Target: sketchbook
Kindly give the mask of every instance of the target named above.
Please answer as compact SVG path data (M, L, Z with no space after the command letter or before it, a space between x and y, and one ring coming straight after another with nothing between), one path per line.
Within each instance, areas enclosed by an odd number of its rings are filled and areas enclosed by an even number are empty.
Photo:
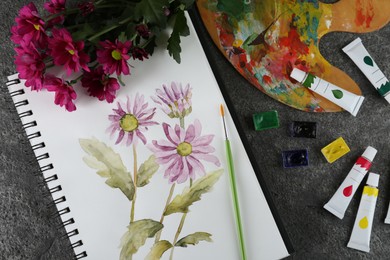
M120 89L113 103L102 102L79 92L76 111L68 112L64 108L53 105L53 92L31 92L16 75L9 76L7 85L15 105L72 245L76 259L215 259L239 260L240 254L227 169L224 141L219 105L226 103L189 17L190 36L182 39L181 64L177 64L164 49L158 49L149 60L134 63L130 76L122 78L126 85ZM278 259L286 257L292 252L292 248L267 192L259 171L255 171L235 124L228 106L225 112L233 154L242 219L248 259Z

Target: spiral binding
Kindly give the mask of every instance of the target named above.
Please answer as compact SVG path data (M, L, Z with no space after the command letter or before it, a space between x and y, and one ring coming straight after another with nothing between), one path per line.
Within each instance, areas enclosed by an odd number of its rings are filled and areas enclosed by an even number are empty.
M57 206L62 203L66 202L66 198L67 197L63 196L52 200L48 207L56 207L56 210L52 217L59 217L70 213L71 211L69 207L65 207L61 209ZM36 143L38 144L31 145L32 149L35 153L35 157L38 162L45 159L49 159L50 157L49 153L43 153L39 155L36 155L38 150L45 148L45 143L43 142ZM41 185L46 185L58 181L58 176L54 174L42 179ZM39 173L42 177L45 172L55 169L52 163L40 166L40 171ZM70 218L66 221L61 220L61 225L58 226L58 229L62 229L69 225L75 224L74 218ZM24 89L18 89L9 92L12 99L17 96L21 96L25 94ZM25 111L17 113L20 119L29 117L33 115L33 111L26 109ZM66 233L65 233L63 237L64 239L73 237L79 235L78 229L74 229ZM13 102L14 106L17 108L30 105L29 104L28 100L22 100L17 102ZM27 139L31 142L32 139L40 138L42 134L38 131L27 135ZM23 129L25 129L37 127L37 123L35 120L23 124ZM47 189L50 194L53 194L62 190L61 184ZM11 79L6 82L6 86L9 87L13 85L17 85L22 82L17 78L15 79ZM78 241L71 243L71 248L73 249L84 246L82 240L78 240ZM84 251L80 253L76 254L74 250L74 259L81 259L87 257L87 253Z

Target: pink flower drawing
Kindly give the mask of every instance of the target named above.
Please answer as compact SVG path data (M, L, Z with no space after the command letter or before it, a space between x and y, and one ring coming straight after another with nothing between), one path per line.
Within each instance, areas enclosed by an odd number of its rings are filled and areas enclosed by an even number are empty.
M148 127L154 125L158 125L158 123L151 120L154 116L156 108L148 108L148 103L144 101L144 96L137 93L133 101L127 96L127 101L124 105L117 101L117 109L113 109L114 114L109 115L109 119L112 123L108 129L112 138L117 131L119 133L115 145L123 141L126 146L130 146L132 144L136 146L139 138L145 145L147 141L143 133L148 130Z
M43 86L44 75L46 68L44 61L46 55L40 52L31 40L32 35L25 37L21 42L21 46L14 48L17 54L15 58L16 69L19 73L19 78L25 79L25 87L31 87L31 90L41 90Z
M74 42L70 33L66 29L62 28L63 29L53 29L52 32L53 37L49 39L49 44L50 54L53 58L54 64L57 65L63 65L66 70L68 77L73 71L78 72L82 69L89 71L87 64L90 59L88 55L83 52L84 42L80 41L78 42Z
M64 106L66 107L64 108L70 112L76 110L76 107L72 101L76 99L77 95L72 86L68 84L62 79L49 74L50 75L47 75L44 82L44 87L49 90L47 91L51 91L55 92L55 99L54 103L57 105Z
M192 94L192 89L188 83L184 89L181 83L172 82L170 88L163 84L163 89L156 89L156 97L152 97L152 100L159 105L164 112L171 118L182 118L191 113L192 109L192 104L191 100Z
M108 75L104 73L103 69L100 65L99 67L89 72L84 72L83 77L81 80L82 86L86 88L91 96L97 97L100 100L107 100L108 103L112 103L116 96L116 92L120 87L117 79L109 77Z
M37 47L42 48L45 46L47 37L44 29L45 23L40 17L38 13L37 9L34 3L29 3L20 9L18 18L15 18L16 26L13 26L11 30L12 33L11 40L15 43L19 45L24 36L28 35L32 36L30 38L34 43Z
M97 59L99 63L103 65L103 68L106 74L113 74L115 71L117 75L123 74L128 76L130 73L129 65L127 64L127 60L131 57L128 53L132 45L132 41L127 41L123 43L117 40L113 43L107 40L100 43L102 49L97 50Z
M167 140L161 140L159 141L153 140L151 145L147 146L155 153L157 163L166 165L164 177L168 178L170 183L176 182L181 183L185 182L188 178L195 179L195 172L204 175L206 172L201 160L210 162L220 167L220 163L217 157L211 154L216 150L210 145L215 135L201 135L202 127L199 120L195 120L194 124L190 124L186 130L177 125L175 125L174 129L169 125L165 123L162 124Z

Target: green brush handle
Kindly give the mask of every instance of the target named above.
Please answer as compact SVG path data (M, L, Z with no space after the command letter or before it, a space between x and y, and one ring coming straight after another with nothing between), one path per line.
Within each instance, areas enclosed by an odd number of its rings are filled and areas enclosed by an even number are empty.
M238 231L240 245L241 255L241 259L243 260L247 260L246 255L243 231L241 220L240 210L238 197L236 183L234 168L233 159L231 151L230 141L225 139L228 166L229 170L230 184L233 197L233 203L235 215L236 224Z

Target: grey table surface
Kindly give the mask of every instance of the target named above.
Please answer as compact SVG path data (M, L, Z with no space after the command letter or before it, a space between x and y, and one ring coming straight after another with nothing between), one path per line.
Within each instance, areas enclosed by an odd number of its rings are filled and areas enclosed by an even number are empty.
M293 109L274 100L257 90L241 77L211 42L206 32L202 29L198 36L205 40L205 48L210 51L209 59L215 63L215 69L222 77L222 84L232 102L234 110L244 131L244 136L249 142L252 151L270 192L273 201L296 252L288 259L390 259L390 225L384 224L390 197L390 107L348 57L340 49L358 36L352 33L331 33L322 38L320 45L321 53L335 66L346 72L361 87L365 100L357 118L346 112L334 113L307 113ZM19 9L30 1L24 0L1 0L0 5L0 18L2 27L0 31L1 47L0 69L1 73L0 82L0 146L0 259L72 259L72 252L69 243L65 238L59 219L54 217L56 212L42 182L39 168L5 86L6 76L15 72L13 46L9 39L9 30ZM381 174L379 187L380 191L377 204L371 239L371 253L361 252L345 247L349 240L360 199L362 187L358 190L349 207L342 221L323 209L323 205L330 199L358 157L368 145L377 148L378 152L371 170ZM389 24L378 31L359 35L386 76L390 77L390 30ZM290 120L317 121L318 130L316 139L292 138L286 134ZM309 150L310 166L284 169L281 162L281 151L304 148ZM254 130L251 117L255 112L277 110L279 114L280 128L258 132ZM323 147L340 136L344 138L351 149L349 153L332 164L327 163L320 151ZM38 6L45 1L34 1Z

